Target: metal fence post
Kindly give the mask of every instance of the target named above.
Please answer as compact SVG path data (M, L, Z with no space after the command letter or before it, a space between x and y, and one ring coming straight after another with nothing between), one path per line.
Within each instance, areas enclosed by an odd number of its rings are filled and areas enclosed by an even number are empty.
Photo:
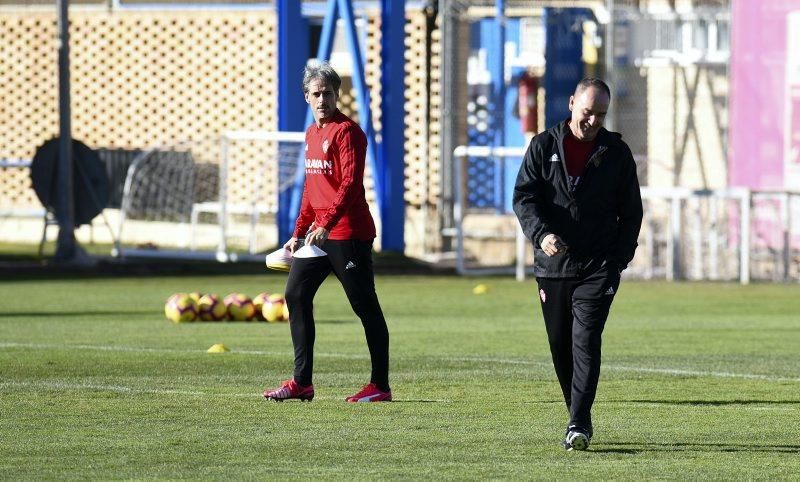
M741 210L740 221L740 283L745 285L750 283L750 228L751 206L751 193L749 189L744 189L740 201Z

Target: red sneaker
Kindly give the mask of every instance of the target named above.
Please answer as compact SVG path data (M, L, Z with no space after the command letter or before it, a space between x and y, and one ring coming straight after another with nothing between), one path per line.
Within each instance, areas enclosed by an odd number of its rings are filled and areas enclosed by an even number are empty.
M392 396L391 391L386 392L381 390L373 383L369 383L363 387L358 393L347 398L346 399L347 402L373 402L392 401Z
M280 387L272 390L265 390L263 394L265 399L279 402L290 399L299 399L302 401L311 401L314 396L314 391L313 384L306 387L303 387L297 384L294 379L283 381Z

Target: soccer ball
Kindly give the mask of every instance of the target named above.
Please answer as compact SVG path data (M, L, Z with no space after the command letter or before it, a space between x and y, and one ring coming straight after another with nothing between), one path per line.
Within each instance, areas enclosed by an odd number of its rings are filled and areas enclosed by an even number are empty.
M263 314L263 308L264 304L270 296L271 293L263 292L254 297L252 301L254 305L256 314L256 319L262 321L267 321Z
M232 293L225 297L224 302L225 306L227 307L228 319L234 321L249 321L255 318L256 310L252 300L244 294Z
M203 295L202 293L196 292L187 293L189 294L187 295L193 300L196 305L199 303L200 299Z
M214 294L206 294L201 297L198 306L198 315L201 320L208 321L219 321L227 319L227 308L223 302Z
M167 319L176 323L195 321L197 315L197 308L195 303L187 294L179 293L169 297L165 305L165 314Z
M262 309L262 313L267 322L272 322L289 321L288 309L286 302L283 296L279 294L273 294L268 297L264 303Z

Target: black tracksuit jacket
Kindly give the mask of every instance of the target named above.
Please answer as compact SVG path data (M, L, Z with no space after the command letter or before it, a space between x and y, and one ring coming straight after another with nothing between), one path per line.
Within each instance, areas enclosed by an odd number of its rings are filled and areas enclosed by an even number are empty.
M558 278L580 277L597 269L604 264L621 272L633 258L643 215L642 205L635 163L631 151L620 134L601 128L597 136L597 141L577 188L571 192L564 156L564 138L568 133L568 127L564 121L532 138L517 177L513 197L513 207L525 234L534 246L534 273L535 277ZM557 234L569 249L548 257L541 248L541 240L549 233Z

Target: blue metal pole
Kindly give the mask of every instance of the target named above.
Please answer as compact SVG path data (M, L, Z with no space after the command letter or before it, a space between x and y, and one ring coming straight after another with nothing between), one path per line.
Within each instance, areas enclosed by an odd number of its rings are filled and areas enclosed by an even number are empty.
M368 139L367 154L367 159L371 166L373 173L378 173L377 152L377 147L370 106L369 90L366 84L363 58L360 47L351 0L328 0L327 8L323 26L317 58L321 60L329 60L331 55L337 17L341 15L344 22L345 32L349 45L353 67L353 82L358 98L360 124ZM299 163L294 187L292 188L291 209L293 220L298 215L302 196L304 177L304 169ZM380 210L383 203L383 188L380 183L375 182L376 196ZM310 125L313 121L312 111L307 109L306 125ZM298 158L298 163L304 161Z
M318 60L329 60L331 55L335 33L336 22L339 15L338 6L339 8L339 0L328 0L327 8L323 24L320 41L318 48L317 57ZM313 116L309 108L307 119L313 120Z
M370 105L369 89L366 83L363 58L360 47L351 0L339 0L339 9L344 21L345 33L347 37L353 66L353 74L352 79L358 98L358 106L360 123L367 137L368 142L367 151L367 160L372 167L373 173L378 173L377 149ZM383 200L383 186L379 183L375 183L376 196L379 206L379 210L382 210Z
M316 58L319 60L329 60L331 55L335 32L336 21L338 17L338 4L339 0L328 0L327 7ZM292 219L296 219L299 213L303 190L305 169L304 164L304 153L303 151L298 159L295 181L291 191L291 199L289 212ZM311 125L314 121L311 109L307 107L304 127Z
M277 0L278 32L278 130L283 131L302 131L306 128L305 103L301 88L302 82L302 71L309 54L308 49L308 27L302 16L300 2L293 0ZM281 244L291 236L296 215L291 209L294 186L283 189L279 194L277 219L278 229L278 240ZM278 171L279 179L283 180L292 176L297 171L279 162ZM287 185L283 181L279 185Z
M378 166L376 170L376 186L380 185L380 208L382 232L381 250L402 252L404 248L405 203L404 198L404 151L405 100L404 87L405 71L404 48L405 0L382 0L381 23L381 52L382 56L381 73L382 100L381 105L381 120L382 132Z
M505 84L505 50L506 36L505 13L505 0L496 0L496 9L495 25L497 34L497 51L492 68L492 78L494 85L494 117L494 133L493 146L502 146L505 142L505 123L504 116L506 89ZM501 157L496 160L495 169L495 207L500 213L504 208L504 169L505 159Z

